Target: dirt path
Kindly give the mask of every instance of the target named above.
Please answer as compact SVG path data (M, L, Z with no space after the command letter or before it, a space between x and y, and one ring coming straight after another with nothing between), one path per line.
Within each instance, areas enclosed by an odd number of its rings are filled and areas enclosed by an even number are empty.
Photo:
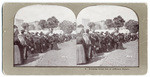
M125 50L122 50L118 49L110 52L104 53L97 54L99 55L93 59L91 63L82 65L76 65L76 40L72 40L70 41L59 44L58 43L58 48L59 46L60 50L50 50L44 53L35 54L31 56L29 56L29 58L26 64L20 66L138 66L138 42L136 41L129 42L125 44L124 43Z

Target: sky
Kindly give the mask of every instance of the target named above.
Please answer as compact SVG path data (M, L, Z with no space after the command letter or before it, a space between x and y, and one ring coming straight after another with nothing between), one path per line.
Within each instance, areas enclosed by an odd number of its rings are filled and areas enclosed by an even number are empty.
M15 17L17 19L21 19L25 21L23 22L29 22L38 21L42 19L46 20L51 17L54 16L61 22L64 20L68 20L72 22L75 22L76 20L74 13L69 9L65 7L61 6L53 5L33 5L25 7L24 7L20 9L17 13Z
M32 6L28 6L20 9L17 13L15 17L17 19L21 19L25 21L23 22L31 22L38 21L42 19L46 20L50 17L55 16L61 23L64 20L68 20L72 22L76 22L77 21L77 25L82 24L82 19L88 19L92 22L95 22L108 19L113 19L113 18L118 16L118 15L122 16L122 17L126 22L131 19L138 21L138 18L134 11L130 9L125 7L109 5L105 5L91 6L87 7L80 11L77 17L77 20L76 18L76 17L73 12L69 9L65 7L61 6L53 5L30 5Z
M95 22L108 19L113 19L113 18L118 16L118 15L122 16L122 18L126 21L130 20L131 19L138 21L137 15L136 15L134 11L128 8L119 6L105 5L99 5L97 6L92 6L85 8L82 10L80 12L77 17L77 24L82 24L82 19L90 19L91 22Z

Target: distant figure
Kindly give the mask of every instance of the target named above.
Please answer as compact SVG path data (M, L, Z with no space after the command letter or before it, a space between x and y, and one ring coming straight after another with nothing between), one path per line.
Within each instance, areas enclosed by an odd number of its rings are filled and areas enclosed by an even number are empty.
M39 32L37 32L34 37L33 39L34 41L34 50L35 48L34 53L38 53L42 51L41 50L40 46L41 48L40 43L41 45L40 40L38 33Z
M125 49L123 46L124 36L121 34L119 34L118 37L119 41L118 42L118 49Z
M57 34L54 34L53 37L53 43L52 41L53 46L52 49L54 50L58 50L59 49L57 44L58 44L59 41L58 38Z

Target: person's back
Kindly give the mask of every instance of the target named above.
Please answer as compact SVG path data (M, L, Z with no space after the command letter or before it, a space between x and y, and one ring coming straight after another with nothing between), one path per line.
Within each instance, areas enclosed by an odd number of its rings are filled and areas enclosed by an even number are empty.
M84 33L83 36L83 38L85 42L87 45L91 44L91 42L89 38L89 35L86 33Z
M84 42L83 43L84 40L82 36L83 35L77 35L76 39L76 43L79 44L83 44Z
M18 37L19 40L22 45L25 46L26 45L25 36L21 34L19 34Z

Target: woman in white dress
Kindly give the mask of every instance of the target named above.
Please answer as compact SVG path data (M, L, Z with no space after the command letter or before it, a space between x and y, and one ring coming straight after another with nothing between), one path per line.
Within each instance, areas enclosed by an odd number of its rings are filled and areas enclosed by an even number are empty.
M14 35L14 62L15 66L17 64L22 64L21 52L20 51L19 46L21 45L19 40L18 37L19 32L18 29L16 29Z
M77 43L77 48L76 52L77 60L77 65L86 63L86 57L84 49L85 42L82 36L82 34L78 34L76 39Z

